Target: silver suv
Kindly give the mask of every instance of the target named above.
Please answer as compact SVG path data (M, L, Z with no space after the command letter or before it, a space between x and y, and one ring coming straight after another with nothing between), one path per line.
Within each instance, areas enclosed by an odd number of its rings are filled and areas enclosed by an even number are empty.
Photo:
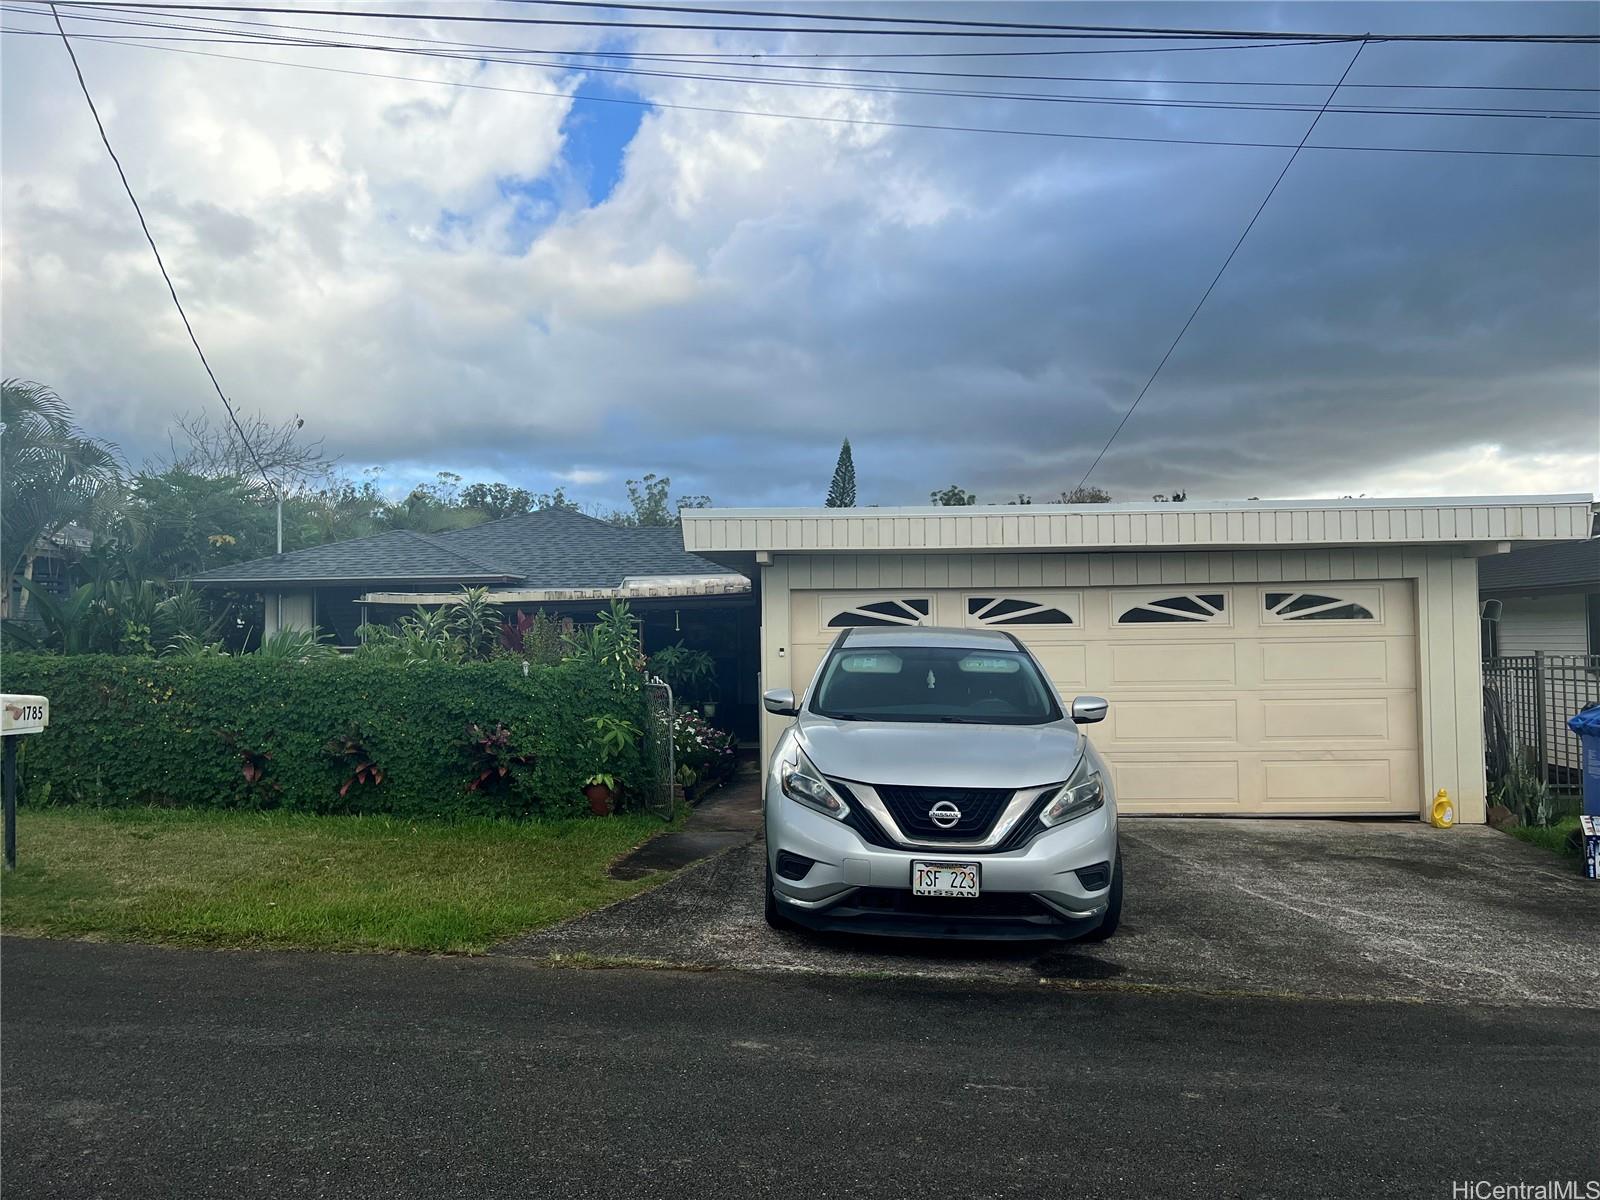
M1079 696L1066 711L1046 674L1018 639L1000 631L917 628L848 629L836 639L800 702L789 689L766 692L762 700L768 712L796 718L775 746L765 785L766 917L769 924L907 936L1002 939L1110 937L1119 922L1123 887L1112 784L1102 760L1078 727L1104 718L1108 704L1097 696Z

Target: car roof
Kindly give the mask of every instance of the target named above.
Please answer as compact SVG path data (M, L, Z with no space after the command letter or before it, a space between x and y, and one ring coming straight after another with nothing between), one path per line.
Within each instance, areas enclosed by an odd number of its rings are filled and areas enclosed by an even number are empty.
M846 643L849 647L872 648L898 646L919 646L982 650L1015 650L1019 647L1010 634L997 630L923 626L892 627L856 627L848 630Z

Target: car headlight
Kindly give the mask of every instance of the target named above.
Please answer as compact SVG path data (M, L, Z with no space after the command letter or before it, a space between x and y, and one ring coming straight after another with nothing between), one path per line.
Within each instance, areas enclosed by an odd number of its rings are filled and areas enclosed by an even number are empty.
M1047 827L1054 827L1098 809L1104 805L1105 797L1102 777L1099 771L1090 769L1088 758L1085 757L1069 782L1062 787L1039 814L1039 821Z
M794 758L781 763L779 777L780 787L784 794L795 801L824 814L836 818L844 818L849 808L801 751L795 749Z

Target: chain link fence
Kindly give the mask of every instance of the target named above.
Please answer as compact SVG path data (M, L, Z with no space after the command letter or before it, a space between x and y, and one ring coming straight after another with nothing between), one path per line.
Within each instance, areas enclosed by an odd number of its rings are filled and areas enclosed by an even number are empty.
M1554 792L1575 793L1581 789L1582 755L1579 738L1568 729L1566 719L1590 704L1600 703L1600 655L1557 655L1538 652L1528 655L1493 657L1483 663L1487 768L1491 783L1504 777L1515 755L1528 755L1539 778L1547 780Z
M675 788L676 776L674 730L675 707L671 686L658 679L651 679L644 685L647 713L643 750L652 783L644 803L645 809L669 821L675 816Z

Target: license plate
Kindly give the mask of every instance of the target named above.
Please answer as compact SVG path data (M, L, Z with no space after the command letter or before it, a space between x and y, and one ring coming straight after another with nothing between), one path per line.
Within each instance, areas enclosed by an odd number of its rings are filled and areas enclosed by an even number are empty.
M913 861L911 865L912 889L914 895L940 897L975 898L980 894L979 864L942 862Z

